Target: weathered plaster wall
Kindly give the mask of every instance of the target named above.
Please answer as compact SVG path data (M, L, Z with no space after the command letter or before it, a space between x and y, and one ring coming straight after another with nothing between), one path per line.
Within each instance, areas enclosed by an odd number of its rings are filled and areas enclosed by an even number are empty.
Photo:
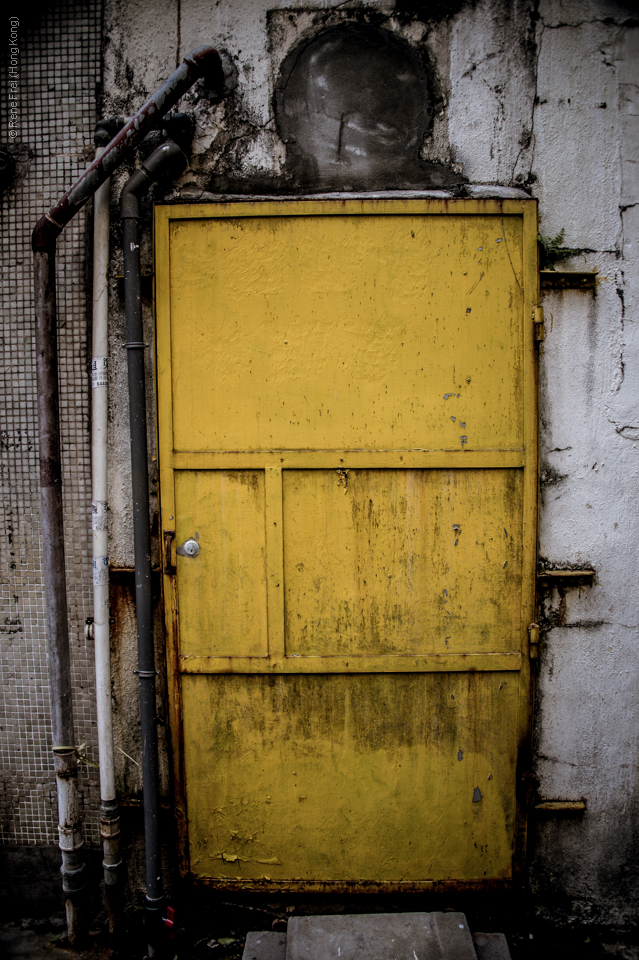
M471 182L507 185L528 185L532 149L532 121L535 93L535 73L537 54L535 38L536 16L535 4L526 0L505 3L500 0L487 0L473 7L466 8L455 17L451 25L448 123L453 153L462 164L464 172Z
M541 360L542 472L540 555L550 565L592 565L598 570L595 586L546 595L542 612L543 640L538 682L535 745L540 796L551 799L587 799L587 812L578 819L538 819L532 830L532 885L551 914L614 923L636 919L639 894L637 644L639 612L636 589L639 530L639 216L636 205L639 191L639 19L631 4L597 0L488 0L451 4L360 3L348 9L338 3L307 3L300 10L269 0L184 0L158 5L147 0L106 0L103 115L128 114L160 83L186 51L209 40L230 54L238 67L238 89L227 101L213 106L195 90L181 102L198 120L191 165L175 189L175 197L204 200L221 190L285 193L294 188L273 114L273 97L283 59L300 40L344 19L374 20L420 49L433 65L434 120L424 139L421 158L451 172L450 188L474 194L524 189L540 200L541 234L552 236L564 229L566 245L578 251L565 266L600 271L596 294L567 291L546 296L549 329ZM126 567L133 563L129 502L127 407L121 300L114 283L112 293L111 449L112 563ZM148 231L143 244L143 264L151 268L151 245ZM122 745L131 734L119 720ZM123 768L122 785L136 785ZM151 339L150 305L145 314ZM125 629L117 643L129 642ZM429 22L428 10L440 12Z
M639 154L639 22L630 23L627 6L592 3L541 3L537 28L538 70L532 166L544 235L566 229L566 244L584 251L567 264L574 269L598 269L600 280L595 296L567 291L546 298L552 324L542 360L542 505L540 523L540 554L555 565L590 564L597 570L596 586L548 595L545 602L546 641L540 666L537 724L537 770L543 796L585 798L589 806L583 820L539 823L533 876L543 898L563 896L566 909L583 918L619 919L637 914L638 786L637 636L639 617L636 588L639 521L636 496L639 467L639 367L637 363L637 221L634 213L639 196L636 159Z

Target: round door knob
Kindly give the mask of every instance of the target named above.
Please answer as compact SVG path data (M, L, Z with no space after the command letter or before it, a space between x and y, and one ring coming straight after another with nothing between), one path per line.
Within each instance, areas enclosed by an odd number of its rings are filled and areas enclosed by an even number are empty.
M200 544L194 539L189 537L181 546L177 548L177 553L179 556L194 557L198 555L200 551Z

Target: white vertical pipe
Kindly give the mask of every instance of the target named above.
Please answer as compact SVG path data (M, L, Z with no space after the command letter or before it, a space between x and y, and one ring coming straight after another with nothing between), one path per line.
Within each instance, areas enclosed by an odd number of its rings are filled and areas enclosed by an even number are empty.
M110 651L108 531L108 294L110 181L108 178L95 194L94 201L93 322L92 396L92 506L94 619L93 630L95 651L97 716L101 801L100 829L103 846L103 863L106 899L110 931L113 936L118 928L118 869L120 865L120 826L119 811L116 797L111 686Z
M118 868L120 864L120 824L115 782L110 655L108 528L108 292L110 180L108 178L94 196L92 409L92 510L94 617L93 630L95 654L97 718L101 803L100 829L103 846L103 864L110 933L115 935L118 925Z
M97 191L94 198L93 316L92 403L92 508L94 619L93 629L95 648L97 717L101 797L102 803L116 800L115 785L109 629L108 522L107 438L108 426L108 290L110 181L108 179Z

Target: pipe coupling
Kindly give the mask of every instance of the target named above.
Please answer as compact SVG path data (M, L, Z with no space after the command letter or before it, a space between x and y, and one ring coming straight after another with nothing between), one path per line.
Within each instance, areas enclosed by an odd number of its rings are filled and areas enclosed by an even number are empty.
M63 879L63 891L67 894L76 894L82 891L85 885L85 879L84 875L85 869L83 864L78 870L69 872L61 868L61 872Z
M64 858L60 870L63 881L63 891L68 894L78 893L83 890L85 883L85 864L81 861L74 863L65 862Z
M59 843L59 849L63 852L75 852L84 846L82 836L79 825L68 827L58 825Z
M100 816L100 834L103 839L112 839L120 836L120 818L110 819L105 819Z
M105 885L109 887L117 886L119 878L118 873L122 865L122 860L120 860L116 863L110 864L103 860L104 879Z

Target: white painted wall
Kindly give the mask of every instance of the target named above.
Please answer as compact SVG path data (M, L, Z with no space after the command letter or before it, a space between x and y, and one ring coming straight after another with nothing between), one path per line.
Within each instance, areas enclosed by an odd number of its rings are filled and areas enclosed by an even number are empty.
M639 466L639 356L637 352L637 220L635 204L639 198L635 161L639 154L639 66L637 26L620 26L631 17L629 5L606 3L541 3L537 33L539 53L532 167L538 178L533 190L540 200L541 231L550 236L565 228L567 245L588 250L568 263L574 269L598 269L600 280L596 296L571 291L546 297L546 308L553 320L542 360L542 463L565 479L541 486L540 553L555 563L591 563L598 573L596 587L567 590L565 616L558 619L559 596L550 596L546 611L551 620L564 619L548 632L541 664L536 734L537 768L543 796L586 799L589 807L582 822L549 822L540 824L534 875L539 889L572 898L575 915L583 919L608 913L610 921L632 914L637 887L638 740L637 657L639 606L637 595L639 520L637 497Z
M597 294L569 291L546 296L548 334L541 359L542 473L540 555L553 564L592 564L597 570L596 586L567 591L564 606L554 594L545 602L546 631L540 664L535 742L541 796L550 799L586 798L588 809L582 819L540 821L534 829L533 885L550 911L606 922L636 919L639 791L638 760L639 605L637 547L639 540L639 158L639 29L630 4L598 0L480 0L431 28L394 20L390 27L405 35L425 36L436 62L445 108L426 152L459 162L471 183L526 188L540 200L540 231L547 236L565 229L566 245L582 250L565 267L599 271ZM159 4L146 0L105 0L105 115L131 113L173 68L178 58L199 43L212 42L232 55L239 69L239 88L231 104L213 108L189 95L181 108L195 110L198 123L192 167L180 181L184 196L205 195L209 175L223 159L241 174L279 174L284 154L273 123L271 100L281 57L305 30L313 29L313 12L342 4L307 2L286 30L268 38L266 11L288 6L274 0L190 0ZM113 403L111 500L114 510L112 557L115 563L131 565L125 353L114 345ZM112 297L114 338L121 335L121 303ZM391 3L369 5L392 14ZM143 252L150 263L149 238Z

